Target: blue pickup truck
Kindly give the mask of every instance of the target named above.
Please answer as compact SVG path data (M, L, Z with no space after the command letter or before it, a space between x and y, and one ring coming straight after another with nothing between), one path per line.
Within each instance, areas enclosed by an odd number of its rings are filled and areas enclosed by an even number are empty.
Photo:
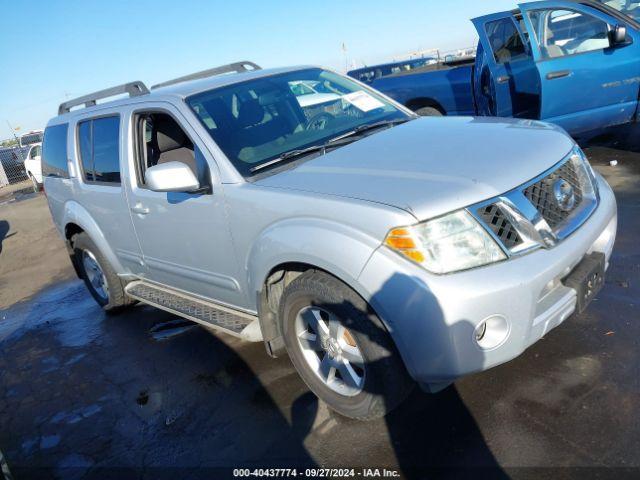
M560 125L576 138L596 133L606 127L634 122L639 119L640 81L640 0L548 0L519 5L518 10L487 15L473 20L480 39L476 58L456 65L442 63L375 79L369 84L422 115L470 115L512 117L544 120Z

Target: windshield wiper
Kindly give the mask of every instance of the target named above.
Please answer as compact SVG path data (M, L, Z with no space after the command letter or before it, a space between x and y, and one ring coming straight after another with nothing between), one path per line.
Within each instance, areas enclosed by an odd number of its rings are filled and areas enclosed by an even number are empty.
M310 154L315 152L320 151L324 152L329 142L319 145L315 145L301 149L292 150L284 153L278 157L272 160L257 166L251 168L250 171L252 173L263 169L278 163L296 158Z
M414 117L407 117L409 118L404 118L392 120L385 120L359 126L348 132L332 140L332 141L336 141L355 136L357 136L368 131L374 130L385 127L389 127L405 123L409 121L414 119Z
M360 126L346 133L332 139L322 144L314 145L305 148L292 150L284 153L275 159L253 167L248 170L252 173L256 172L282 162L307 155L312 153L319 152L326 153L327 148L336 148L344 144L353 142L352 137L357 136L365 132L384 127L388 127L407 122L413 117L399 119L382 121Z

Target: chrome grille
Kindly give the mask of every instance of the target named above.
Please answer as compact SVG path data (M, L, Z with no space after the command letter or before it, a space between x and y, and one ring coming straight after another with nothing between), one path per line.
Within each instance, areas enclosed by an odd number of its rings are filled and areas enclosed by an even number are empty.
M547 222L551 228L555 228L569 217L582 203L583 195L582 185L574 162L568 161L557 169L541 180L529 186L524 190L524 194ZM554 185L559 179L563 179L573 187L575 198L575 203L572 208L568 210L564 210L560 208L555 198L554 191Z
M482 208L478 211L481 218L497 237L508 249L512 249L522 243L522 240L512 224L507 219L497 205L492 204Z
M524 254L538 248L552 248L570 235L584 223L597 207L599 201L597 183L581 150L577 146L556 166L520 187L468 208L469 212L482 224L510 257Z

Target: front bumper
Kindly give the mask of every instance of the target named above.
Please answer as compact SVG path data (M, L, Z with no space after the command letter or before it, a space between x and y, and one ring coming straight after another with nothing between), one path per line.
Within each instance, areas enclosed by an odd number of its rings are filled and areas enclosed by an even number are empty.
M551 330L566 320L576 310L576 291L563 285L562 281L588 253L604 252L608 266L617 230L617 209L614 194L606 182L599 176L600 203L589 219L575 232L555 247L536 251L504 262L464 272L441 276L433 275L382 246L372 256L359 277L361 291L388 328L412 377L421 384L447 383L467 374L487 369L513 359ZM508 329L504 341L492 348L481 348L476 339L476 328L489 317L504 317Z

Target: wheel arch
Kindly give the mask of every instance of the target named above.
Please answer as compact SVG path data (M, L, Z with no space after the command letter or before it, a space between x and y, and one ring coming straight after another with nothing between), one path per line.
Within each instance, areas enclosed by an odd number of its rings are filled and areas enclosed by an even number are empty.
M72 201L66 204L62 223L63 227L63 233L66 245L77 273L78 273L78 267L73 260L73 237L80 233L86 233L100 250L116 273L123 273L124 270L121 264L97 223L86 209L76 202Z
M431 107L436 109L443 115L447 115L446 111L438 101L432 98L426 97L418 97L410 100L406 102L405 106L414 112L420 108Z
M366 299L366 295L358 281L358 277L373 253L380 245L380 241L352 227L330 220L309 217L288 219L270 226L255 239L246 260L245 267L248 274L248 292L255 299L267 350L272 356L278 356L283 346L277 340L281 338L275 310L285 286L299 275L311 269L323 271L340 280Z
M389 327L384 320L375 310L369 301L367 293L358 282L356 278L342 272L338 273L312 263L292 261L294 262L285 262L274 266L265 277L261 290L257 293L258 315L266 349L270 356L277 357L285 352L280 321L277 314L284 291L288 285L301 275L310 271L318 271L335 278L353 290L368 306L378 317L384 326L385 330L390 333Z

